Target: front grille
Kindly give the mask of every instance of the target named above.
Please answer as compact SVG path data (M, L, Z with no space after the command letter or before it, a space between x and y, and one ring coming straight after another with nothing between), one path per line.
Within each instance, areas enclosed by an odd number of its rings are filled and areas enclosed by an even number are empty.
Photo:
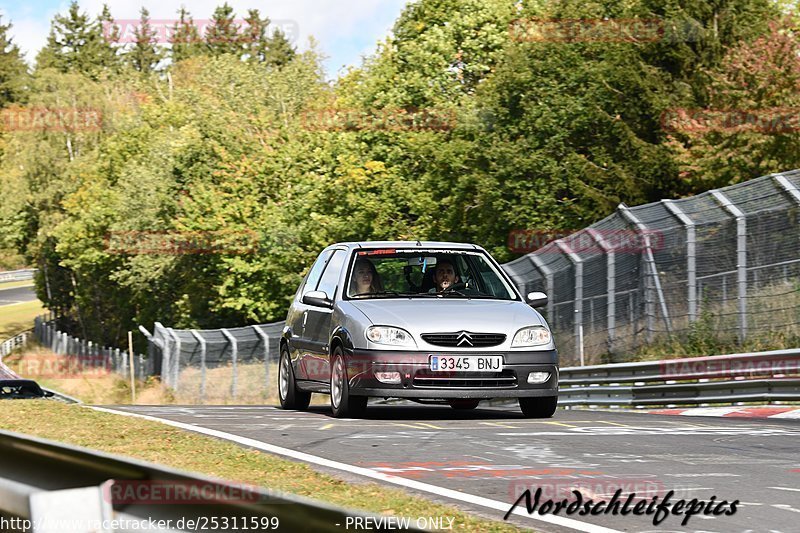
M433 372L425 370L419 370L415 376L412 383L414 387L455 388L515 388L517 385L517 379L515 373L511 370L504 370L501 372L474 372L470 373L456 372L451 373L443 372Z
M428 344L445 347L458 347L462 348L469 347L492 347L502 344L506 338L506 334L490 333L474 333L462 331L453 333L432 333L422 334L421 336Z

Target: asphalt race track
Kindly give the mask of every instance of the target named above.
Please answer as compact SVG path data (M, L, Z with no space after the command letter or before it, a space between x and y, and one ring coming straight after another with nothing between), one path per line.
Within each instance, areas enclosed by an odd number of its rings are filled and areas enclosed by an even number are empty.
M8 305L32 301L37 299L33 286L15 287L16 288L3 289L0 283L0 306Z
M543 521L553 514L528 516L524 501L509 520L517 525L543 531L602 531L598 526L620 531L797 532L800 521L800 420L704 418L668 416L640 413L579 410L559 410L553 420L524 420L515 407L492 407L461 413L447 407L408 405L371 405L365 420L333 419L326 407L313 407L307 412L284 411L274 407L235 406L124 406L116 409L219 431L345 464L339 465L311 459L318 469L361 482L366 477L342 470L349 465L394 476L412 492L498 520L525 489L542 489L541 505L548 499L576 501L571 489L577 484L585 501L589 499L609 501L619 488L623 504L631 492L636 494L630 505L675 491L671 501L696 499L714 503L681 525L684 516L669 515L658 525L653 525L653 515L628 515L566 516L563 511L558 515L574 521L559 525ZM734 515L713 516L712 507L724 501L740 500ZM499 503L500 510L480 503L490 500ZM716 508L720 512L730 508L728 503Z

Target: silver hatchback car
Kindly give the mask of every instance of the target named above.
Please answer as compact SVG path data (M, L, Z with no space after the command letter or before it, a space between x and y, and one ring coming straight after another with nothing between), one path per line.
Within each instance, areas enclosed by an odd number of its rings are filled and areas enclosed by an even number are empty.
M550 418L556 410L558 389L558 356L549 327L543 317L533 308L547 304L544 293L530 293L526 302L497 262L481 247L471 244L417 241L341 243L330 246L320 254L299 287L289 310L280 343L279 386L280 404L285 409L306 409L312 393L330 394L333 414L337 417L356 417L363 414L369 397L403 398L424 403L448 403L455 409L473 409L483 399L516 398L525 417Z

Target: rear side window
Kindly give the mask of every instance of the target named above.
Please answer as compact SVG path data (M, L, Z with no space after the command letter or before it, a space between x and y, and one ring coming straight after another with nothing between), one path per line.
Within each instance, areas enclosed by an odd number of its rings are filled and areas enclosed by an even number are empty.
M345 261L346 252L342 250L336 250L327 265L319 283L317 290L324 291L330 299L334 298L340 276L341 271Z
M309 292L316 290L317 286L326 263L332 252L332 250L327 250L322 252L315 262L310 271L302 290L302 294L304 295Z

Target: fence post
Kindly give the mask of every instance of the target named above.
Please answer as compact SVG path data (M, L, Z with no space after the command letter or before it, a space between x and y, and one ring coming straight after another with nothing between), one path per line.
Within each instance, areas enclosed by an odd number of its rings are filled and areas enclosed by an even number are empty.
M545 287L548 298L546 309L547 309L547 319L551 322L551 327L555 327L554 300L555 300L554 287L554 281L553 272L545 264L543 260L534 253L528 255L534 266L541 272L545 279Z
M686 230L687 240L687 274L689 322L693 323L697 320L698 312L697 282L696 279L696 230L695 223L671 200L663 200L662 202L667 209L683 224Z
M191 333L200 345L201 349L200 355L201 367L200 399L200 404L204 403L206 386L206 362L207 344L204 338L199 334L197 330L193 329Z
M559 239L555 241L556 245L574 265L575 269L575 292L574 301L575 305L574 312L574 335L577 349L579 353L580 361L580 365L584 366L583 326L583 261L578 254L574 253L568 245Z
M612 245L594 228L588 228L587 232L597 243L601 248L606 256L607 284L607 343L609 353L613 353L614 349L615 333L616 300L615 289L615 251Z
M723 208L726 211L735 218L737 225L737 270L739 329L739 342L742 343L746 340L747 334L747 241L746 218L744 213L736 206L719 190L712 190L711 194Z
M780 175L775 175L773 178L780 187L791 196L800 205L800 190L791 182L784 176Z
M237 368L238 348L238 344L236 338L226 329L221 329L222 334L226 337L231 344L232 354L232 371L231 394L233 398L236 398L237 378Z
M170 360L170 365L168 372L172 388L177 391L179 387L179 372L181 348L181 340L172 328L167 328L167 331L174 341L174 351Z
M655 316L655 311L652 307L654 303L650 295L650 285L652 284L655 290L659 300L662 314L667 332L671 333L672 329L669 314L652 248L652 244L649 231L646 225L639 220L623 202L618 207L619 212L633 225L642 233L645 246L645 259L650 271L650 283L647 284L646 306L650 307L648 315L648 342L652 341L654 331L653 320Z
M270 371L269 364L269 335L258 326L254 325L252 327L257 335L260 337L264 345L265 373L265 396L268 396L269 392L270 379L269 378Z

